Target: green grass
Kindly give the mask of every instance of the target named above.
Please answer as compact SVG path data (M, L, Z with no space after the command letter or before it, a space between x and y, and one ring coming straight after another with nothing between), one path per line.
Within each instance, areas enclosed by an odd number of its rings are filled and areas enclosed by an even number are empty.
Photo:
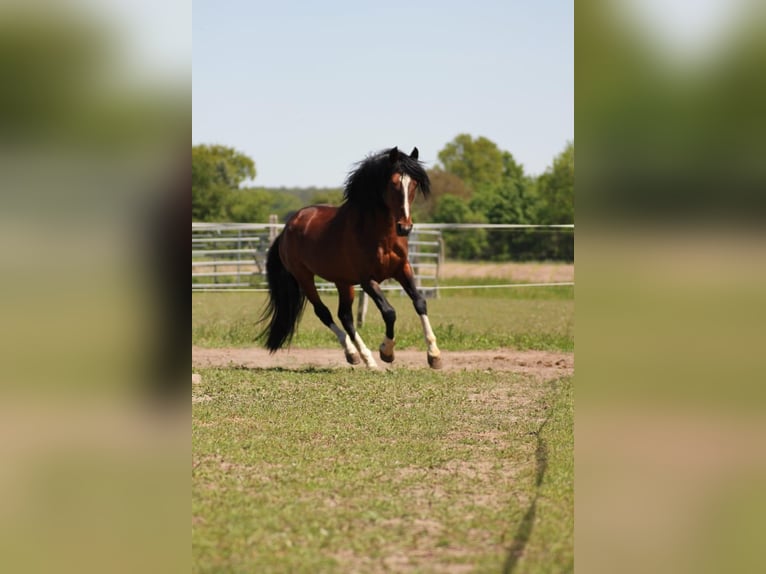
M574 300L572 287L485 289L478 294L444 290L446 296L428 301L429 316L440 347L445 350L476 350L503 347L560 351L572 351L574 347ZM209 347L254 345L259 329L257 323L265 297L263 293L195 293L192 297L192 340L195 345ZM398 348L422 347L422 328L411 302L407 297L392 293L387 296L397 311L396 335ZM292 344L297 348L335 347L337 342L332 334L315 316L309 304ZM370 305L366 322L360 333L365 340L377 340L384 332L383 321L374 305ZM323 302L332 310L337 309L337 294L322 293Z
M357 369L286 371L279 370L201 369L202 383L193 386L192 554L194 572L321 572L444 571L501 572L505 566L515 572L571 572L573 560L573 498L572 379L543 382L539 378L507 372L368 371Z
M466 287L475 285L486 286L501 286L522 283L516 280L505 278L483 277L481 278L457 278L441 279L438 286L447 288L441 290L439 294L440 298L459 298L467 296L479 298L525 300L573 300L574 286L537 286L531 287L467 288ZM462 289L450 289L459 285Z

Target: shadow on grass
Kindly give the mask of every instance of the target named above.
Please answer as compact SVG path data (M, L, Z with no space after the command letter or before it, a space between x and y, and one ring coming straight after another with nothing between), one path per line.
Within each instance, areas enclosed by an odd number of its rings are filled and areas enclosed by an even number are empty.
M523 555L525 548L533 530L536 516L536 508L541 485L548 465L548 445L542 437L543 429L550 419L550 414L533 434L537 436L537 444L535 453L536 465L536 486L534 498L519 524L503 568L503 574L511 574L517 566L519 560Z

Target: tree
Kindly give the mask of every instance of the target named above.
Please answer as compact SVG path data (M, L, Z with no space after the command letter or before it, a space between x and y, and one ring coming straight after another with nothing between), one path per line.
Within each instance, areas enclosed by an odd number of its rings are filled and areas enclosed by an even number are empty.
M446 171L438 167L428 170L431 192L428 198L417 197L413 204L412 208L413 218L415 222L425 222L434 221L434 215L440 203L441 199L448 196L457 198L467 203L471 196L471 191L465 184L461 178L454 174Z
M574 146L573 142L568 142L563 150L554 160L552 165L541 175L537 179L537 202L536 217L538 222L542 224L569 224L574 223ZM571 230L564 229L548 231L546 244L543 249L535 250L537 258L573 261L574 257L574 237Z
M458 176L474 193L486 188L499 186L504 178L506 169L504 153L497 146L494 142L482 136L474 139L468 134L459 134L437 154L445 171Z
M524 174L523 167L517 163L509 152L502 152L503 176L497 184L485 186L474 195L470 203L471 209L476 212L483 213L489 223L531 223L535 208L534 188L531 179Z
M483 229L457 231L444 230L443 237L448 257L452 257L466 260L479 258L487 248L487 232ZM441 199L434 213L434 221L442 223L482 223L486 221L482 215L471 210L463 199L450 195L445 195Z
M539 205L538 212L540 223L555 224L565 224L574 223L574 142L568 142L564 149L554 160L552 165L538 179L538 186Z
M280 189L275 190L268 190L269 202L267 206L268 214L276 214L280 221L284 221L296 211L306 204L297 196L287 193Z
M336 206L341 204L343 200L343 190L340 188L336 189L324 189L313 192L309 201L310 204L327 204Z
M197 145L192 147L192 217L197 220L208 221L222 218L224 207L232 201L227 197L232 191L237 190L242 182L248 179L254 179L256 174L255 164L252 159L232 148L219 145Z
M255 189L242 189L234 192L228 190L222 200L221 209L217 218L220 221L245 222L263 222L268 221L268 217L270 213L269 204L271 201L271 197L269 193L263 190Z
M254 179L256 175L255 165L252 159L232 148L220 145L202 145L192 146L192 184L206 187L220 185L233 189L238 188L242 182L248 179Z
M529 177L510 152L499 149L495 143L484 137L474 138L467 134L459 134L438 153L443 168L431 170L435 177L452 178L451 186L441 194L432 212L434 221L451 222L484 221L495 224L509 224L572 223L573 218L574 152L572 143L568 143L563 152L555 158L552 167L538 178ZM497 260L563 259L572 260L574 253L573 235L570 230L557 231L534 229L517 230L491 230L480 236L462 235L465 245L460 245L460 237L452 232L445 233L445 241L452 256L463 257L478 257ZM455 193L457 181L461 183L463 192Z

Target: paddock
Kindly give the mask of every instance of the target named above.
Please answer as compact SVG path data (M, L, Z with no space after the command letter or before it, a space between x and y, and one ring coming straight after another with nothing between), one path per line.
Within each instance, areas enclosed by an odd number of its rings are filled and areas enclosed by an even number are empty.
M271 354L257 346L255 321L266 294L257 291L193 292L192 403L193 414L192 529L195 572L234 571L497 572L571 570L573 562L573 428L574 310L573 265L561 264L490 264L446 262L441 270L439 298L429 299L429 311L445 358L443 371L429 370L421 327L408 297L392 292L389 299L398 312L396 360L379 371L348 365L331 335L314 315L306 312L291 347ZM385 326L373 307L359 333L376 344ZM327 305L334 308L337 297L327 292Z

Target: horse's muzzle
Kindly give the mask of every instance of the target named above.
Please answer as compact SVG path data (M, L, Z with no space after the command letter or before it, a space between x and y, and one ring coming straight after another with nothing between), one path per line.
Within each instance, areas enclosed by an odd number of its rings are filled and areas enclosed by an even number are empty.
M412 229L412 224L403 224L397 221L396 227L396 231L397 235L401 237L405 237L409 235Z

